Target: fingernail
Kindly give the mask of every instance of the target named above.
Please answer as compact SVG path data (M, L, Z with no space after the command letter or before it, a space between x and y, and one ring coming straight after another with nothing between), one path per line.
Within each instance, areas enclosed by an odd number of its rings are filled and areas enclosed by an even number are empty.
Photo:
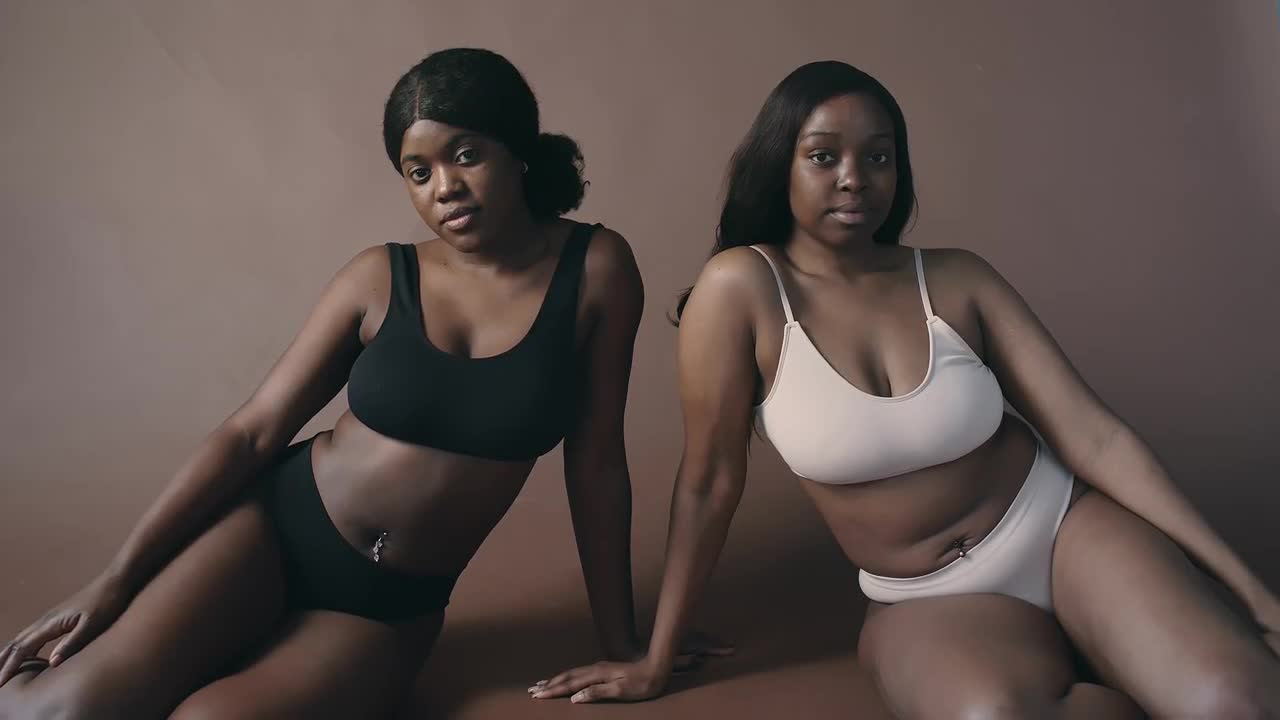
M532 693L537 692L540 686L536 685L535 686L529 687L526 692Z
M571 702L576 703L581 702L584 698L584 694L580 692L572 696Z
M62 656L58 654L53 654L50 659L50 667L57 666L62 660Z
M531 697L535 699L539 699L541 698L543 694L541 691L537 691L532 694Z

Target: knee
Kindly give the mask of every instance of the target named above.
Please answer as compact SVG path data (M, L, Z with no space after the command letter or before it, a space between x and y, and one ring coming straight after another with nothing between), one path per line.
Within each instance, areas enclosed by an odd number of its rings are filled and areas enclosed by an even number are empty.
M204 689L189 697L176 708L170 716L168 720L221 720L225 718L235 718L242 720L260 717L261 713L245 706L243 699L237 701L232 694L208 689Z
M169 720L214 720L218 718L233 717L233 715L228 715L225 708L219 703L197 695L180 704L169 717Z
M1238 718L1242 720L1280 719L1280 681L1275 677L1263 677L1263 673L1225 670L1205 677L1190 690L1183 707L1173 708L1170 715L1181 717L1208 718Z
M956 707L948 711L947 716L961 718L965 720L1018 720L1027 718L1046 717L1052 713L1053 702L1046 698L1040 703L1012 692L996 689L990 689L982 692L976 692L963 699Z

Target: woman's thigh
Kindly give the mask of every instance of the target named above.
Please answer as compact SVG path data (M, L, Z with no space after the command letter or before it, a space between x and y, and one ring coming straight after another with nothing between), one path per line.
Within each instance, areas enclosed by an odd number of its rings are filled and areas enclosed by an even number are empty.
M165 717L183 698L215 677L266 637L282 612L284 589L280 560L268 519L258 503L245 503L230 511L184 549L144 587L120 618L95 639L58 666L0 690L0 716L8 709L17 717L37 717L43 712L59 718L138 719Z
M379 718L392 716L409 696L419 669L439 631L441 614L425 619L414 628L406 630L356 616L328 611L312 611L301 614L286 625L260 656L252 660L243 670L208 685L187 699L173 714L173 720L210 720L235 717L239 720L309 718Z
M870 668L890 709L900 718L999 717L1106 717L1129 718L1138 716L1137 708L1120 694L1100 686L1078 683L1067 640L1052 616L1028 602L1000 595L972 594L910 600L886 606L872 603L859 641L859 658Z
M1207 579L1164 534L1096 490L1085 495L1069 511L1058 534L1053 561L1053 594L1056 613L1069 636L1107 683L1124 690L1153 715L1187 717L1280 717L1280 664L1251 623L1224 604Z

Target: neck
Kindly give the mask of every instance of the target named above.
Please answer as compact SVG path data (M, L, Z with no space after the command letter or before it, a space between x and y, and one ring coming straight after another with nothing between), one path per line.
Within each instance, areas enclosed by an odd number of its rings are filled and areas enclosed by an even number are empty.
M533 218L526 208L519 210L492 231L490 241L470 252L463 252L445 243L443 249L450 263L465 268L469 271L497 273L523 269L543 258L551 241L550 224L540 223Z
M895 249L876 244L870 233L852 238L838 246L819 241L797 227L792 233L783 249L791 263L798 269L807 274L818 276L838 275L847 278L851 278L868 273L883 271L893 265L892 259L897 255Z

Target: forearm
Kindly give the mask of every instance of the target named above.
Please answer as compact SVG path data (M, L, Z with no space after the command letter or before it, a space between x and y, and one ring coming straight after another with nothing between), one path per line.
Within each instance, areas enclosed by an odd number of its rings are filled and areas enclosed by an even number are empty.
M626 465L624 461L619 465L606 467L590 478L584 473L569 473L578 480L571 481L569 491L577 544L594 621L604 654L609 659L632 660L641 653L635 627L631 556L631 487Z
M1183 549L1202 567L1230 588L1251 610L1269 596L1269 592L1235 552L1226 544L1173 482L1149 446L1129 428L1123 426L1098 456L1085 479L1119 503L1161 530Z
M175 554L208 523L210 519L247 481L261 467L262 459L248 435L225 423L208 436L195 452L178 471L166 488L138 522L109 566L107 573L131 592L136 592Z
M654 625L647 657L662 674L670 673L679 649L680 641L687 629L695 602L705 588L725 542L732 518L741 495L741 484L714 483L701 487L677 488L672 500L665 566Z

